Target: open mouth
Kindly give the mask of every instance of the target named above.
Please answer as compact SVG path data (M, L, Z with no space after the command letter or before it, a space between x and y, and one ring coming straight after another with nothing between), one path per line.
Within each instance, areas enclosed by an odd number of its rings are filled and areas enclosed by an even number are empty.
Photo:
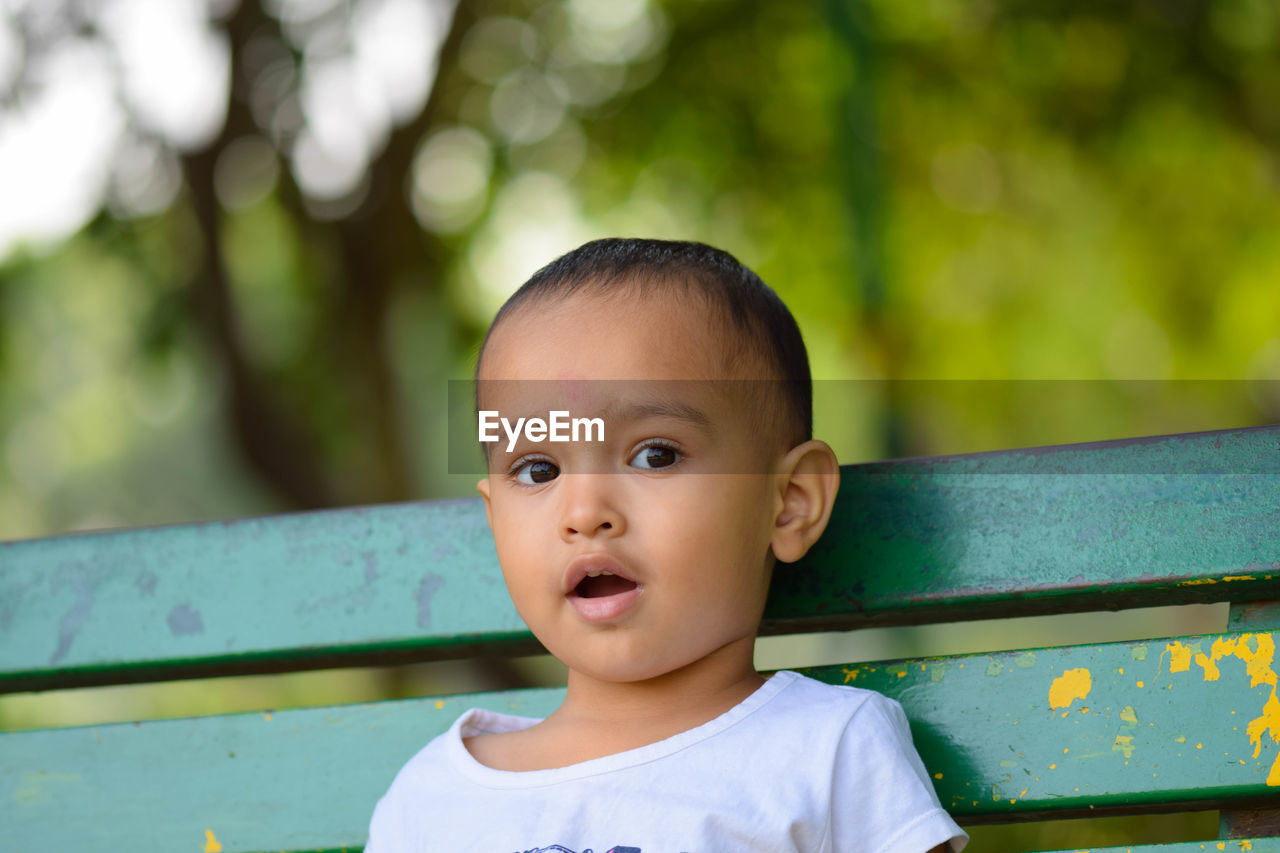
M637 584L629 579L604 571L589 574L580 581L574 588L574 594L584 599L599 598L611 596L631 591L637 589Z
M606 623L621 618L637 605L643 592L643 584L624 575L622 566L610 556L602 554L580 556L571 563L566 580L566 599L582 618L591 623Z

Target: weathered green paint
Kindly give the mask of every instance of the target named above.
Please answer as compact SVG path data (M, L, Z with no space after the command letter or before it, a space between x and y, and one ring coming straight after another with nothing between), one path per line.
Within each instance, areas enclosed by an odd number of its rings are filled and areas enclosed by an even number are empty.
M6 849L53 851L200 851L210 829L225 853L362 848L374 805L405 761L469 707L480 706L509 713L543 717L558 704L560 691L526 691L433 700L394 701L361 705L93 727L0 735L0 822L4 827Z
M809 674L830 682L875 689L900 701L912 722L913 736L943 803L962 823L1176 808L1254 807L1276 801L1280 788L1266 783L1280 750L1264 731L1256 758L1246 728L1261 714L1273 688L1265 677L1276 670L1273 658L1254 665L1263 680L1255 686L1238 654L1213 655L1213 648L1243 650L1246 657L1268 648L1259 635L1228 634L1149 641L1146 658L1135 661L1132 643L1034 650L1034 660L1024 651L809 669ZM309 849L362 844L373 805L404 761L471 704L540 717L560 700L556 690L435 699L256 714L0 735L0 766L23 769L0 777L0 820L19 849L185 849L211 828L226 851ZM1054 681L1076 670L1089 670L1089 689L1063 707L1050 708ZM1194 659L1180 672L1169 647L1200 650L1218 671L1218 680L1205 680L1206 668Z
M778 569L766 619L782 624L804 613L812 630L825 616L833 628L857 624L908 623L1204 601L1237 601L1280 597L1280 425L1246 430L880 463L854 467L844 478L831 527L803 563Z
M1222 853L1240 853L1240 851L1252 851L1252 853L1280 853L1280 838L1253 838L1218 841L1213 840L1149 845L1067 848L1050 851L1043 851L1043 853Z
M1258 756L1248 728L1255 720L1272 721L1264 709L1275 690L1274 640L1269 633L1212 635L1148 641L1149 654L1135 660L1133 642L1036 650L1033 666L1020 666L1024 652L815 668L803 671L828 682L870 688L900 700L911 720L916 743L931 773L943 805L960 817L977 821L1166 808L1217 808L1228 802L1241 807L1280 801L1280 748L1265 730L1257 740ZM933 668L945 662L945 677L936 680Z
M1223 808L1219 813L1219 839L1249 838L1262 835L1273 836L1280 835L1280 798L1262 808L1236 809ZM1264 601L1245 604L1232 604L1229 609L1228 630L1265 632L1280 628L1280 601Z
M764 628L768 633L1178 602L1280 598L1280 426L1255 429L846 467L838 506L827 534L803 563L779 567ZM468 500L384 506L64 537L0 544L0 691L470 655L480 644L505 654L537 649L506 596L480 502Z
M180 675L303 667L312 662L333 664L381 658L391 662L397 650L418 656L462 656L480 641L507 651L538 650L506 594L482 507L467 500L391 505L201 524L86 534L0 545L0 689L17 690L67 684L160 679Z

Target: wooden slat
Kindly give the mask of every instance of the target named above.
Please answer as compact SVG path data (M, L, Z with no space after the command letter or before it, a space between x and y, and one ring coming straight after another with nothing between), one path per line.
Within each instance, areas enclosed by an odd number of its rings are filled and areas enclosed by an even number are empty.
M877 624L901 624L1214 601L1242 601L1280 597L1280 425L1250 429L871 464L847 470L831 527L803 563L777 570L765 623L777 631L799 617L809 630Z
M538 651L506 594L482 506L475 500L400 504L200 524L104 532L0 545L0 690L17 690L375 662L462 656L480 643L506 654Z
M763 630L773 633L1198 601L1280 598L1280 426L1221 432L846 467L832 526L810 556L796 566L779 566ZM0 545L0 691L467 656L483 646L492 654L513 654L538 650L507 598L478 500L392 505L205 524L78 535Z
M401 765L435 735L447 729L466 707L481 706L510 713L544 716L558 704L562 691L544 690L431 700L393 701L350 706L4 734L0 736L0 767L21 769L0 774L0 824L5 827L6 844L17 850L202 850L209 830L224 852L325 850L364 845L373 808Z
M1270 725L1280 720L1272 633L1239 633L929 659L905 663L820 667L801 671L822 680L866 687L899 699L910 717L917 746L936 778L935 786L943 803L954 814L972 822L1156 810L1217 808L1226 801L1244 809L1280 803L1280 750Z
M1045 853L1223 853L1240 853L1240 851L1252 851L1252 853L1280 853L1280 838L1252 838L1224 841L1211 840L1163 844L1080 848L1076 847L1042 852Z
M1247 728L1262 715L1275 683L1272 636L1268 633L1219 635L813 669L809 673L830 681L874 688L901 701L943 803L962 822L982 822L1275 803L1279 788L1266 782L1280 752L1271 734L1262 731L1256 758ZM0 775L0 821L17 849L196 849L211 829L225 852L335 848L362 844L373 805L404 761L470 704L538 717L560 701L556 690L465 697L376 703L365 705L0 735L0 765L22 771ZM1070 670L1088 670L1090 689L1064 709L1050 707L1055 682ZM1196 648L1216 670L1198 663Z

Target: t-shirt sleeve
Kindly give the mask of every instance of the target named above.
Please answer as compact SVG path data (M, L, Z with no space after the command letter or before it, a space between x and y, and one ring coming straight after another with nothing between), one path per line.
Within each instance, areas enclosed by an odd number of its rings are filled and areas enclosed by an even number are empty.
M364 849L365 853L414 853L425 848L418 843L418 822L413 819L410 803L413 798L408 792L411 787L411 766L407 765L397 776L386 793L381 797L375 807L370 824L368 841Z
M907 718L898 702L875 693L854 712L840 740L833 772L830 836L834 853L861 851L868 853L924 853L947 841L955 853L964 849L969 837L941 806L925 768L913 744Z

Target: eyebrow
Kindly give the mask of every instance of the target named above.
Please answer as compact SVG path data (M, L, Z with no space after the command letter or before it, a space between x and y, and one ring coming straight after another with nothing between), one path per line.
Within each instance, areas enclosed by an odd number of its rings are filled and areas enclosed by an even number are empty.
M651 417L668 418L686 422L697 428L709 432L712 426L711 418L700 409L689 404L669 399L661 399L641 402L634 402L623 405L611 404L601 413L606 421L615 418L621 418L625 420L633 420Z

